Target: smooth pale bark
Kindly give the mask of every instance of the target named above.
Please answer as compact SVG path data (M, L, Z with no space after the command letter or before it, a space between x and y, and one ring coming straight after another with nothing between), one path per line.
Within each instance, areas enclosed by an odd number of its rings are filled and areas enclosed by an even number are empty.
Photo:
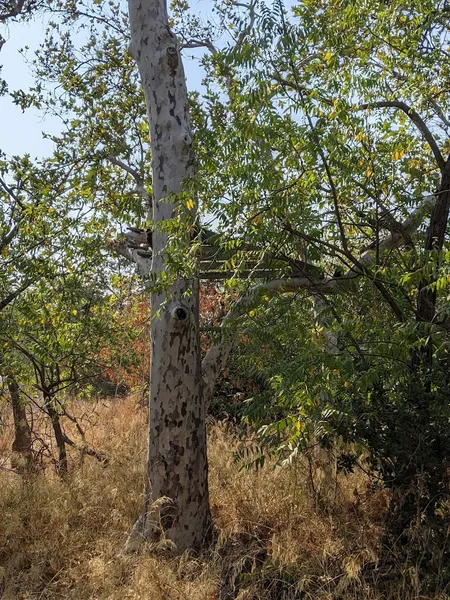
M161 538L170 539L179 551L202 546L212 531L208 494L205 414L202 385L199 330L199 293L198 280L194 278L187 280L178 280L166 291L151 294L152 326L149 441L147 501L144 513L135 528L127 546L130 550L139 536L154 540ZM184 183L193 176L193 154L188 101L185 79L178 43L168 24L167 8L164 0L129 0L131 35L130 51L139 68L146 100L151 139L153 184L153 239L152 276L157 280L158 276L166 267L166 234L162 233L159 224L176 216L178 208L176 195L182 191Z

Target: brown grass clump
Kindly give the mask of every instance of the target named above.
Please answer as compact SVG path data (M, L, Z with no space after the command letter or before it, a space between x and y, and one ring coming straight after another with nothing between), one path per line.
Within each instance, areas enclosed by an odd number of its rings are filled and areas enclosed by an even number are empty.
M211 505L217 530L216 544L201 557L186 553L181 556L166 555L145 547L139 555L125 556L121 553L127 536L141 508L146 448L146 416L132 397L123 401L101 405L86 432L88 444L110 457L107 467L89 456L82 460L76 450L71 453L71 474L64 482L49 468L27 480L8 470L0 471L0 578L3 569L5 585L4 600L245 600L349 599L368 600L425 598L412 572L406 572L392 588L385 584L386 574L378 563L380 539L387 503L386 493L382 489L374 490L365 474L338 475L320 484L320 494L309 464L301 460L292 468L265 468L259 471L244 472L233 460L234 436L220 423L211 427L209 448ZM0 448L4 454L10 447L3 441Z

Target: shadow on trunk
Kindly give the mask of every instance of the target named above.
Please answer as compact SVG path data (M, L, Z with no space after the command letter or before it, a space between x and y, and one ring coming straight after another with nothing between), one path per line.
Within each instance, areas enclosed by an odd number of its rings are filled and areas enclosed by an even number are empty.
M12 376L7 376L7 385L13 412L14 430L14 438L12 446L11 466L18 472L25 474L33 471L35 465L32 450L32 442L31 429L27 418L25 404L21 396L19 386L17 382Z

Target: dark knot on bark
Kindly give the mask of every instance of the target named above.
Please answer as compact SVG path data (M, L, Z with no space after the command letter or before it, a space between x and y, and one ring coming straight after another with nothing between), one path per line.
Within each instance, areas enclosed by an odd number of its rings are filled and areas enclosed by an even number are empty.
M171 316L175 321L178 325L184 325L188 320L189 316L189 312L187 308L181 305L179 305L174 307L171 311Z

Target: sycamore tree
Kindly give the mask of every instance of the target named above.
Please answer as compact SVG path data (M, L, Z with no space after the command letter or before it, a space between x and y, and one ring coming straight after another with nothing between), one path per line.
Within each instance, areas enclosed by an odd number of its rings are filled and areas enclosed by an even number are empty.
M211 536L211 526L207 474L205 409L202 391L201 352L199 330L199 287L198 278L195 273L189 278L177 278L168 286L154 287L152 294L150 409L147 504L143 517L134 531L159 535L163 532L181 550L202 545ZM185 77L177 38L170 28L165 0L157 0L144 3L129 1L131 39L130 52L138 66L145 96L150 131L152 162L152 215L153 227L151 276L156 283L167 269L167 232L163 230L164 223L180 216L195 219L196 199L188 185L195 173L193 142ZM188 247L189 236L179 241Z
M118 7L110 5L116 21L110 29L100 30L97 21L81 20L79 35L85 37L81 49L67 32L67 22L52 26L47 38L45 50L37 54L36 72L40 80L29 94L18 92L14 98L23 106L44 104L48 109L67 116L67 128L54 139L56 145L55 162L83 194L80 202L92 203L101 212L106 207L113 216L131 224L145 220L149 210L153 209L153 221L152 328L149 475L145 510L134 531L155 539L163 533L181 549L201 546L211 533L207 481L205 411L202 393L198 312L198 280L194 275L188 278L175 278L168 267L166 248L170 226L187 231L193 223L196 202L193 189L181 194L188 180L193 180L193 155L187 95L177 39L168 28L165 6L153 6L155 13L148 23L155 26L150 54L144 59L157 70L164 69L167 77L156 94L145 88L142 95L137 71L132 66L120 25L123 16ZM179 244L178 258L189 250L190 236L187 232L185 241ZM149 128L152 145L161 139L151 150L152 174L149 173ZM145 260L140 249L128 249L135 258ZM146 120L144 95L152 117ZM152 63L160 54L163 58L160 67ZM142 41L136 40L135 58L141 55L138 47ZM50 94L41 82L44 76L50 86ZM133 26L136 30L141 26L135 21ZM141 80L151 76L141 73ZM134 208L134 220L129 219Z
M260 428L263 443L285 460L292 459L315 436L362 442L369 451L371 466L393 491L391 533L404 542L419 523L444 531L448 485L446 464L450 450L448 419L448 215L449 197L447 60L448 10L438 2L369 2L299 1L288 10L279 2L217 3L212 21L204 23L183 3L175 3L171 22L163 0L130 3L131 53L139 69L140 83L126 50L128 21L118 7L97 5L97 20L81 45L73 40L66 24L53 27L46 50L38 59L39 84L31 95L16 94L17 101L67 110L67 130L56 140L59 164L76 165L77 187L111 206L133 226L133 217L152 230L152 252L135 246L122 248L147 275L152 296L152 332L149 457L145 508L132 539L167 537L181 549L201 545L211 531L207 486L205 410L218 375L229 358L234 331L244 331L250 342L242 353L243 366L261 380L262 393L245 405L245 417ZM197 215L213 215L226 261L211 261L236 299L200 366L198 327L198 285L192 229ZM188 97L180 52L203 46L202 63L205 75L203 92ZM67 69L58 57L68 55ZM87 10L71 16L85 19Z
M411 530L422 522L437 530L443 526L448 490L446 462L449 452L447 396L448 388L448 245L446 241L450 195L449 189L447 72L442 66L448 34L446 8L432 3L398 4L382 11L376 2L360 9L358 2L341 5L336 19L336 4L299 2L289 23L284 5L230 3L218 12L234 31L234 43L220 53L209 39L202 42L212 55L204 61L210 78L204 106L197 111L206 145L198 151L201 175L196 191L206 209L215 213L223 229L260 249L260 258L287 257L297 272L280 269L277 278L260 284L242 296L226 321L232 321L247 304L276 292L308 293L309 322L318 320L330 359L323 357L322 362L333 366L308 389L300 370L292 374L301 390L292 404L293 417L276 426L274 440L293 435L283 449L295 448L305 417L326 421L347 439L367 442L375 468L393 490L391 531L394 539L408 542ZM164 153L169 147L173 161L181 147L187 156L178 155L177 166L188 160L186 124L179 116L177 128L171 120L181 101L167 82L175 80L180 60L174 48L165 51L178 57L170 63L158 45L147 55L148 33L165 9L148 4L148 12L139 4L138 19L131 8L132 50L140 68L149 111L153 165L157 159L158 182L169 191L180 194L179 183L172 190L164 178L164 165L171 163ZM183 306L175 294L154 322L154 349L176 325L176 309ZM177 359L168 344L166 357L154 357L152 373L156 380L151 402L162 400L158 370L166 359L172 376ZM212 356L216 370L228 356L229 343L214 345L205 360L205 375ZM154 228L183 208L179 202L162 217L156 205L165 195L154 190ZM153 275L161 271L159 237L154 234ZM245 264L245 246L241 246L233 261ZM158 86L171 92L158 101ZM158 71L146 70L153 61L158 61ZM217 82L223 82L223 93L217 92ZM150 481L157 470L150 465ZM431 553L438 566L440 554ZM185 45L202 44L197 38ZM173 107L167 118L163 108Z

